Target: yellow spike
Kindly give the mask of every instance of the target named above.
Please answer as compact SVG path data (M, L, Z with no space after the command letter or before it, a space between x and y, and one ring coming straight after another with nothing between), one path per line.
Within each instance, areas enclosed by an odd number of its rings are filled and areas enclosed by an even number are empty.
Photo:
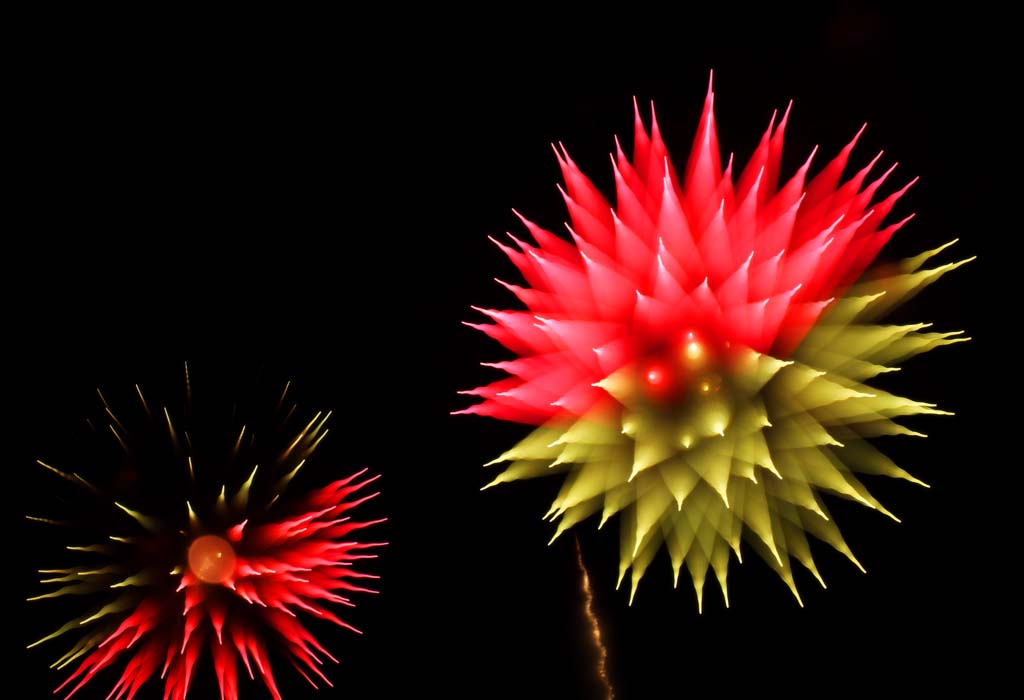
M57 525L62 525L66 524L65 522L43 517L41 517L26 515L25 518L32 521L40 522L48 524Z
M722 500L728 508L729 505L728 494L728 487L732 460L731 451L727 454L715 454L705 451L691 459L689 463L705 483L707 483Z
M900 266L904 272L910 273L915 272L926 262L931 258L957 243L960 239L956 238L936 248L924 252L916 256L902 260Z
M628 405L635 392L635 381L632 375L632 369L627 367L616 371L599 381L594 383L593 386L604 390L621 403Z
M549 546L561 534L587 518L595 512L601 503L596 499L592 499L589 501L566 509L564 513L559 521L556 532L549 542Z
M281 406L282 406L286 395L290 387L290 381L291 380L287 381L281 394L276 408L275 412L280 410Z
M77 551L86 552L101 553L105 551L104 545L97 544L92 545L84 546L76 546L72 545L66 546L66 549L70 551Z
M28 645L26 648L31 649L41 644L51 640L69 631L78 627L78 620L72 620L64 625L56 631Z
M626 571L628 568L628 562L620 561L619 570L615 587L617 591L620 587Z
M186 360L184 363L184 375L186 390L186 399L187 405L191 406L192 398L192 391L189 372L188 362Z
M668 490L660 487L655 487L649 489L635 504L634 511L636 520L633 553L635 558L640 548L648 539L648 535L654 531L655 527L664 516L673 500Z
M113 424L108 424L111 431L125 452L129 452L128 448L125 442L115 428Z
M139 512L132 510L115 501L115 505L134 519L146 529L152 532L155 532L159 530L158 522L154 519Z
M239 489L234 500L237 507L243 508L247 506L250 490L259 466L260 465L256 464L249 476Z
M711 566L722 592L724 601L726 608L729 608L729 600L727 582L727 576L730 550L727 542L723 537L719 535L713 541L709 558ZM720 513L718 520L732 518L727 508Z
M720 575L716 570L716 577L723 595L724 604L726 608L730 608L730 603L727 582L727 576L724 572Z
M241 447L242 441L244 437L246 426L242 425L241 429L235 444L232 451L232 457L236 456Z
M973 256L966 259L932 268L922 269L902 274L869 281L856 286L850 293L858 293L862 291L872 292L880 288L888 293L869 309L870 313L865 313L863 320L871 320L885 313L897 305L907 302L923 289L936 281L947 273L973 261L977 258Z
M503 482L502 475L498 475L500 476L496 477L491 481L480 488L480 492L486 490Z
M145 585L148 581L148 577L141 573L124 578L122 581L110 585L111 588L120 588Z
M334 411L329 410L324 416L322 420L317 425L313 430L312 434L314 435L318 434L320 430L324 428L324 426Z
M676 502L677 510L681 510L684 502L700 482L700 478L696 471L683 460L677 458L668 461L659 466L658 472Z
M57 661L48 668L52 669L62 670L75 661L96 648L102 641L105 637L101 632L87 637L79 641L79 643Z
M88 570L83 570L79 571L78 576L84 577L91 576L106 575L118 571L119 567L111 565L100 568Z
M314 441L310 447L310 453L317 448L322 440L326 437L329 432L329 429L324 429L323 433L319 435L319 437Z
M168 410L166 406L163 407L163 411L168 427L170 437L176 448L178 445L178 440L177 435L175 430Z
M776 478L781 479L782 477L774 463L771 453L762 431L755 431L749 435L753 457L753 463L757 466L765 469L772 473Z
M70 475L46 463L41 460L37 459L36 462L39 465L47 469L61 477L73 483L77 483L74 478Z
M789 588L796 599L800 607L803 608L804 604L797 588L791 573L787 566L782 577L782 578Z
M52 578L42 579L38 582L44 585L56 583L64 583L78 580L79 573L72 573L70 574Z
M627 486L625 487L619 487L608 490L605 494L604 503L599 529L611 516L620 511L632 502L635 498L634 491Z
M875 293L859 295L851 295L838 300L828 309L824 318L809 332L808 337L824 334L831 335L835 331L846 327L874 302L885 295L884 290Z
M764 494L757 489L752 492L756 497L746 499L743 519L750 526L752 531L759 537L774 557L777 564L782 565L782 561L776 546L771 526L771 518Z
M553 429L543 428L538 430L543 432L543 437L549 441L547 447L554 447L562 443L580 444L591 446L614 445L620 444L620 438L608 429L603 419L583 417L566 429L557 428Z
M303 459L289 472L280 479L277 485L276 491L280 492L287 487L290 482L299 471L305 463L306 459Z
M553 508L567 509L598 498L604 494L608 487L609 483L614 483L616 479L625 469L617 470L613 467L602 464L592 464L588 462L582 462L565 481L556 499L553 504Z
M297 404L293 404L289 409L282 423L288 423L294 414L297 409Z
M696 594L698 605L698 614L702 614L703 610L703 589L706 578L706 574L708 563L702 552L698 549L691 549L686 559L687 567L690 573L693 586Z
M510 457L507 452L500 455L500 456L485 463L482 466L486 468L492 466L508 461L512 458Z
M104 409L105 411L119 428L124 431L127 432L124 426L109 407Z
M25 599L28 602L32 602L45 599L50 599L59 597L77 592L85 592L83 591L79 591L83 584L77 583L61 587L54 591Z
M304 436L304 430L298 434L290 444L284 450L278 458L282 460L287 458L295 448L301 441Z
M509 450L484 466L490 466L502 462L527 459L539 459L550 460L560 451L549 446L560 432L544 426L533 431Z
M134 386L141 403L147 416L151 418L152 416L150 409L144 397L139 384L135 384Z
M629 478L630 482L641 472L652 467L672 455L672 448L667 442L663 442L659 436L646 436L638 435L634 443L634 458Z
M81 620L78 624L82 626L89 624L101 618L114 613L120 612L131 607L131 602L123 597L115 600L104 606L94 614Z

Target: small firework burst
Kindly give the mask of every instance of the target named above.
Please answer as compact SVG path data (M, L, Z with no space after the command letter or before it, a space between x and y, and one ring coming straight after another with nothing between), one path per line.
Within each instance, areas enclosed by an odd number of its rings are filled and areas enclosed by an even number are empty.
M385 543L360 541L361 530L384 520L352 521L350 510L378 494L367 488L377 479L364 471L300 494L294 481L327 432L328 412L300 421L285 387L273 410L245 424L235 407L229 411L193 405L187 371L182 411L151 403L138 385L124 402L108 401L101 392L102 422L89 421L97 453L79 455L98 476L40 460L39 464L87 493L86 518L60 520L34 517L29 519L72 526L74 543L66 548L80 561L42 571L44 585L57 587L30 600L80 595L92 604L84 613L31 646L71 633L82 635L54 665L71 673L56 690L69 699L106 667L122 665L110 698L131 700L148 679L159 677L165 700L183 700L205 656L210 658L222 700L238 700L240 666L253 680L258 676L277 700L281 697L270 665L273 657L286 660L313 685L330 682L321 669L324 659L336 661L301 620L299 613L357 631L328 608L333 604L350 606L349 593L373 593L363 582L378 577L360 570L361 560L376 558L371 550Z
M909 356L966 339L958 333L926 332L927 324L879 325L877 318L964 261L929 268L925 264L946 245L882 272L864 274L882 247L909 218L888 225L885 219L911 183L875 201L892 168L869 182L868 178L879 157L841 183L856 137L813 178L807 179L810 158L780 187L783 134L789 113L771 122L748 164L734 178L732 158L721 168L710 88L683 179L677 177L654 119L649 133L636 110L633 160L620 149L612 156L617 202L612 208L561 147L554 149L565 180L571 243L522 218L536 245L513 238L515 248L496 242L527 281L526 287L501 282L527 307L524 311L478 309L494 323L471 324L519 356L514 360L487 364L510 376L466 393L483 401L461 411L540 426L492 463L511 463L489 485L559 472L568 475L547 516L559 520L555 535L599 512L601 524L621 513L620 583L631 569L631 600L644 573L662 544L668 549L676 582L685 565L700 603L706 575L713 570L728 604L726 574L731 552L741 558L741 538L751 544L798 596L790 561L797 560L822 582L808 546L808 532L856 561L820 496L828 492L889 514L854 474L879 474L920 483L875 448L868 439L882 434L918 435L894 421L903 416L944 413L933 405L903 398L867 384Z

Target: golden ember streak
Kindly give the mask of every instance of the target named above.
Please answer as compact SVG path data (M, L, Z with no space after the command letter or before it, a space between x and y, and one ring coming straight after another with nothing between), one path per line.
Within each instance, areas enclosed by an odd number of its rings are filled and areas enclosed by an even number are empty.
M191 407L192 395L191 385L189 373L188 363L187 360L184 364L184 370L186 393L186 405Z
M166 406L163 407L163 412L168 426L169 434L176 447L178 445L178 441L176 432L173 425L169 412Z
M591 627L593 640L598 653L598 675L605 689L605 693L608 700L614 700L614 692L607 674L607 650L603 643L599 623L593 610L593 597L589 577L582 558L582 553L577 537L575 542L579 568L581 573L582 589L584 596L584 611Z

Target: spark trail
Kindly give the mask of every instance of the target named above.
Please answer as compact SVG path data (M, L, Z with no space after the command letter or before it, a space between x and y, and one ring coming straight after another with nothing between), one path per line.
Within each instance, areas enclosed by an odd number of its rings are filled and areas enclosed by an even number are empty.
M607 649L603 642L599 622L593 610L593 596L588 573L583 561L581 548L577 537L575 541L576 546L577 560L581 574L582 590L584 597L584 611L591 628L592 636L598 655L598 663L597 672L605 691L606 700L614 700L614 692L607 671Z

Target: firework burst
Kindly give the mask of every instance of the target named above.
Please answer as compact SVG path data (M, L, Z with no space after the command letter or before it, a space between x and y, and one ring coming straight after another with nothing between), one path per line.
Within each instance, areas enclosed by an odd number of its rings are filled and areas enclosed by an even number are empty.
M286 387L265 425L243 424L238 415L193 408L186 372L184 410L179 413L150 403L137 385L132 400L138 411L123 412L100 393L104 422L88 422L101 439L92 465L110 467L93 482L41 460L39 464L89 494L87 516L79 521L36 520L74 526L75 544L67 547L81 562L45 571L42 583L55 588L30 600L80 595L93 603L84 613L31 646L71 633L82 635L53 666L72 671L56 691L69 699L104 669L124 663L109 697L131 700L149 678L162 678L164 700L183 700L204 657L210 658L222 700L239 698L239 671L261 679L276 700L281 698L271 667L271 656L286 660L313 685L330 683L321 668L324 658L335 661L297 614L357 630L330 611L331 604L351 606L350 593L373 593L363 582L376 576L360 571L361 560L376 558L371 551L385 543L359 541L360 530L383 521L353 521L348 511L377 495L368 488L376 479L363 471L299 495L291 484L327 433L328 412L299 423ZM209 431L227 421L228 431Z
M731 552L741 561L741 539L746 539L799 597L791 568L795 559L824 584L812 557L807 534L824 541L857 563L822 499L823 492L850 499L893 517L866 489L856 474L884 475L920 483L874 447L868 439L881 435L920 435L895 421L903 416L944 413L931 404L905 399L867 384L915 354L966 339L957 332L929 333L927 324L879 325L876 319L964 261L929 268L928 261L947 246L911 258L884 273L864 274L883 246L909 218L886 224L890 211L912 182L876 201L876 196L895 166L869 179L881 154L844 182L841 177L860 133L811 179L807 177L813 155L780 186L783 135L789 112L771 122L748 164L735 177L732 159L721 168L710 86L684 177L678 178L653 117L649 133L636 110L633 160L618 147L612 157L617 203L612 208L561 147L554 148L566 185L562 193L570 215L570 243L520 216L536 244L512 238L515 248L495 241L526 280L527 287L501 282L527 307L526 311L477 309L494 323L471 324L519 356L514 360L485 364L510 376L466 393L483 400L461 412L537 425L534 432L490 464L509 463L489 485L560 472L567 477L547 516L558 521L554 537L592 515L621 516L621 553L618 582L631 570L631 596L659 548L667 547L676 581L685 565L702 606L703 586L709 571L717 578L728 606L726 575Z

